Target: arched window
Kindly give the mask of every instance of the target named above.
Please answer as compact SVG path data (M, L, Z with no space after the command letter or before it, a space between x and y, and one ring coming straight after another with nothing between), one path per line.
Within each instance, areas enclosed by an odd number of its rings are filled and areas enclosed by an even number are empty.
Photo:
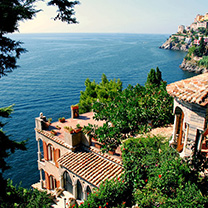
M91 190L89 186L88 185L86 190L87 192L87 200L88 198L88 197L91 192Z
M72 181L67 171L65 171L63 175L64 183L64 189L69 192L73 194L73 188Z
M79 180L77 180L77 199L82 200L83 200L83 193L82 186Z
M50 161L54 161L54 149L52 145L50 143L48 146L48 160Z
M56 187L56 180L52 175L50 176L49 177L50 190L54 190Z

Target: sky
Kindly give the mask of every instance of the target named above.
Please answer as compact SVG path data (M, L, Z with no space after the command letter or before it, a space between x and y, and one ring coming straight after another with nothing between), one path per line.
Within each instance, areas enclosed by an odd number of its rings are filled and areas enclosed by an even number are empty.
M60 21L53 21L52 19L56 14L56 8L52 6L46 6L46 2L39 2L37 5L37 9L43 9L43 11L38 13L32 20L19 23L19 32L22 33L136 33L159 34L171 34L177 32L178 26L183 25L187 26L191 24L197 14L204 14L208 12L208 0L80 0L80 4L75 7L76 14L75 15L80 24L71 24L69 25Z

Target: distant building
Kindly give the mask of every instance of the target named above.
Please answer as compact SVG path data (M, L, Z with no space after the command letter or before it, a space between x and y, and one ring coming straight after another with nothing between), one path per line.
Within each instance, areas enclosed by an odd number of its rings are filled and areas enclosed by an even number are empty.
M200 39L195 39L194 42L195 45L200 45L200 43L201 37L198 38ZM204 37L204 41L207 45L208 41L208 37Z
M190 26L190 30L192 30L196 31L198 29L197 24L196 22L192 23Z
M208 157L208 137L207 139L208 131L208 72L194 77L176 82L168 85L167 88L168 93L174 98L174 108L173 110L175 118L174 121L174 127L172 137L170 144L173 147L179 152L182 157L186 157L191 156L194 152L199 151L205 152Z
M204 17L204 20L207 21L208 21L208 13L206 13Z
M197 30L199 28L203 28L207 29L208 25L208 22L204 21L202 22L197 22Z
M190 44L192 40L192 38L186 38L185 41L185 43Z
M204 21L204 16L199 14L198 14L194 20L194 22Z
M185 29L185 26L184 25L180 25L179 27L178 25L178 33L183 33Z

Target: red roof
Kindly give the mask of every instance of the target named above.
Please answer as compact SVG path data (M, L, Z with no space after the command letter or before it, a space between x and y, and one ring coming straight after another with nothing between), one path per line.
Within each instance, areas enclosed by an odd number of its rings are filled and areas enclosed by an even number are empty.
M123 168L120 162L117 163L114 159L114 161L110 159L110 157L107 158L104 156L95 152L87 150L78 150L80 151L72 152L70 151L65 154L58 159L59 164L78 176L92 184L97 187L101 184L101 182L106 180L115 178L120 177L123 171Z
M205 73L194 77L179 81L173 83L168 85L167 88L167 92L171 95L169 96L175 97L179 99L190 103L194 103L198 104L202 106L206 106L208 103L208 73Z

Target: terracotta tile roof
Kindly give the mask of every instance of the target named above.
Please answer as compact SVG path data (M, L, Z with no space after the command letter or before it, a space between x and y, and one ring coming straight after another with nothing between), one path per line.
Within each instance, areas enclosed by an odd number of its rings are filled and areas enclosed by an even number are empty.
M176 82L168 85L166 89L167 89L167 91L172 97L176 97L180 99L181 100L191 103L195 103L200 105L202 106L206 106L208 103L208 73L205 73L194 77L179 81Z
M41 134L45 136L55 142L59 144L68 148L71 148L69 144L68 146L68 144L64 142L64 140L58 137L53 135L48 131L42 130L38 130L40 129L35 128L36 131Z
M83 151L70 152L70 151L65 154L58 159L58 162L64 167L80 177L97 187L101 184L101 182L106 180L107 179L112 179L118 177L120 177L123 171L123 168L121 164L116 163L116 162L101 156L100 155L90 151L85 151L81 150Z

